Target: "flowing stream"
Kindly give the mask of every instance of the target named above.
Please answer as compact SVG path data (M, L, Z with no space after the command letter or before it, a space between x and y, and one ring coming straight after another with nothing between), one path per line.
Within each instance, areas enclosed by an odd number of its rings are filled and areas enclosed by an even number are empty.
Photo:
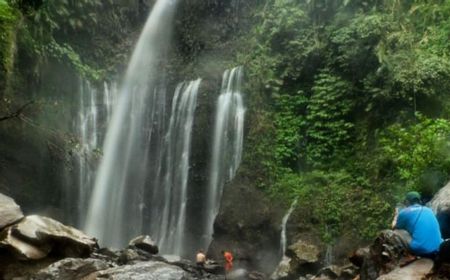
M289 218L295 208L297 204L297 199L295 199L293 203L291 205L289 209L282 219L281 229L280 248L280 252L282 257L284 257L286 252L287 241L286 228Z
M104 154L98 171L86 218L85 229L88 233L98 238L103 246L122 247L131 238L142 233L143 221L145 211L148 207L145 200L146 192L145 184L156 172L147 171L153 167L149 163L153 156L157 157L160 153L165 128L166 104L163 67L165 63L176 1L166 0L157 0L148 18L131 58L119 95L118 103L114 110L103 147Z
M212 156L210 166L209 184L206 196L206 216L204 235L205 237L204 248L208 247L212 239L213 229L213 224L219 210L224 184L234 178L234 177L241 161L243 145L244 123L245 109L241 92L243 73L242 67L237 67L230 70L226 70L223 75L221 93L218 99L216 111L214 131Z

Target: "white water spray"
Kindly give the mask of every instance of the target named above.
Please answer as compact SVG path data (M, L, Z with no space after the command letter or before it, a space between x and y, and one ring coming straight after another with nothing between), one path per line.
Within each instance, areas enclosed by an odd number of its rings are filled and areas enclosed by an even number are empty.
M161 144L156 140L164 129L165 107L165 90L163 84L164 73L160 70L165 64L166 51L168 47L175 5L176 1L166 0L157 0L135 48L122 85L118 102L113 113L104 144L104 153L96 179L95 186L90 202L85 228L88 233L99 238L102 245L121 247L131 238L142 233L142 225L145 207L145 184L148 179L146 170L148 166L151 150ZM151 147L149 141L153 143Z
M211 164L207 194L205 230L204 229L205 237L204 248L208 247L212 239L214 221L218 213L220 207L220 203L225 183L233 179L240 164L242 155L244 128L245 107L244 106L241 92L241 88L243 73L242 67L237 67L230 70L226 70L223 76L221 91L217 104L214 131L213 146Z
M182 83L177 86L173 100L171 114L168 131L165 137L165 152L164 156L165 168L165 174L162 184L163 187L158 189L162 194L153 196L154 204L163 199L162 213L155 212L151 221L153 230L158 238L162 253L167 253L179 255L183 254L185 232L189 162L192 132L195 108L197 103L197 95L201 80L197 79L188 83Z
M89 202L89 197L92 191L94 183L96 170L95 165L95 159L97 152L100 148L100 144L105 132L100 123L109 123L109 113L112 109L115 90L114 86L110 86L105 81L103 91L98 91L96 88L92 87L90 83L80 79L79 88L79 107L77 117L74 122L75 133L78 135L79 142L77 145L76 154L77 163L76 163L78 175L77 181L78 185L77 193L68 192L76 197L68 197L66 203L70 203L77 202L77 215L75 223L79 226L83 226Z

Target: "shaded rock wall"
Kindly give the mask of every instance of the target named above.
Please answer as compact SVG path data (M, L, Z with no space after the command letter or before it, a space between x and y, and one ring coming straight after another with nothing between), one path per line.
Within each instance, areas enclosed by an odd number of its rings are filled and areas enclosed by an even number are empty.
M229 250L234 254L236 266L241 267L241 266L262 271L266 273L271 273L280 260L279 249L280 245L280 222L283 214L280 206L275 204L271 201L259 190L254 186L252 182L238 175L229 185L225 186L222 202L219 214L214 225L214 239L207 254L217 259L221 259L221 250Z

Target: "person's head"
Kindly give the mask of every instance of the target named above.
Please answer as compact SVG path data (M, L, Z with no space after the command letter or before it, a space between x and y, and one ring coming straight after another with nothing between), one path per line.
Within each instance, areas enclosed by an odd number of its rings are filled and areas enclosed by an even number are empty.
M204 250L203 249L199 249L198 252L200 253L204 253Z
M418 192L414 191L410 191L412 192L408 192L405 196L405 198L404 202L406 206L409 206L415 204L420 204L421 202L421 196Z

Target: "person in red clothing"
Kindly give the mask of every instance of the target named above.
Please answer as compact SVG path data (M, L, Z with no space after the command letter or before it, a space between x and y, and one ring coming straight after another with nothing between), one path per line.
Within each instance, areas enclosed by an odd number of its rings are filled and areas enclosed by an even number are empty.
M231 253L231 252L226 251L222 251L223 256L225 261L224 267L225 269L225 273L230 272L233 266L233 257Z

